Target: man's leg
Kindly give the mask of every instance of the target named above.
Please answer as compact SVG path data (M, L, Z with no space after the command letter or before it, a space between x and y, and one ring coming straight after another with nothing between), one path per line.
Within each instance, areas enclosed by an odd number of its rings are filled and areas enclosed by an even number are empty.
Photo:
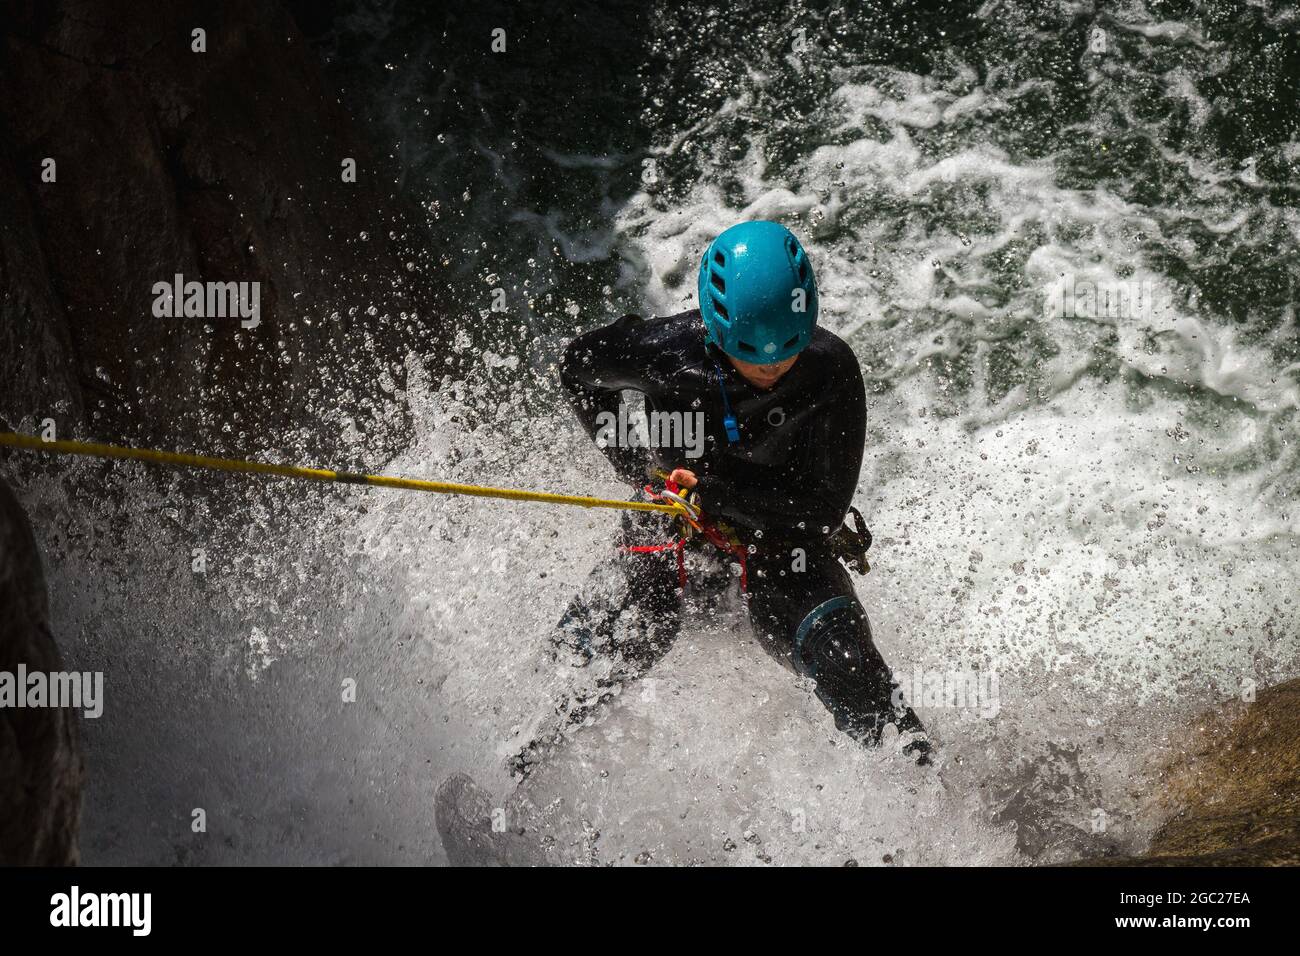
M583 723L602 704L614 696L622 686L640 677L669 651L681 628L681 599L675 551L671 550L647 553L627 552L626 547L660 545L673 540L674 528L657 515L627 513L616 541L617 551L594 568L561 617L551 637L553 661L573 666L574 685L555 706L558 722L511 761L513 769L526 776L546 745L560 739L567 728Z
M669 551L642 553L625 551L627 546L663 544L672 529L660 526L652 539L634 519L625 523L617 542L618 551L595 567L562 615L551 638L557 660L567 658L577 666L591 666L639 676L666 653L679 632L681 599L675 552Z
M920 720L900 698L891 671L873 642L869 620L855 593L848 573L833 555L808 549L804 563L796 562L794 555L769 555L756 562L750 576L750 611L755 630L784 653L798 672L814 679L817 695L832 714L837 727L867 745L878 745L883 727L892 722L901 733L925 732ZM928 762L929 742L918 738L904 749L917 755L920 763Z

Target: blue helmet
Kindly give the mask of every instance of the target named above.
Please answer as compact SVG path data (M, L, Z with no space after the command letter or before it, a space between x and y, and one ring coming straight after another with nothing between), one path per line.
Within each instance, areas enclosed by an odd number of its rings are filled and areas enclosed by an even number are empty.
M812 267L798 239L784 226L769 221L749 221L732 226L719 235L706 249L700 266L698 282L699 306L709 340L730 356L755 364L773 364L795 355L810 344L818 313L818 296Z

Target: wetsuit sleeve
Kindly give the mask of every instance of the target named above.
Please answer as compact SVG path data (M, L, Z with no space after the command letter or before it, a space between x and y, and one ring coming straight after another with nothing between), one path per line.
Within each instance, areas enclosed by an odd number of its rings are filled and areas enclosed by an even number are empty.
M803 458L803 476L778 489L767 485L748 485L742 481L709 475L700 479L697 488L705 515L717 517L741 527L770 533L776 537L814 537L835 533L842 524L858 484L865 443L865 388L856 361L837 376L844 384L829 395L822 410L809 427L808 452Z
M637 330L642 321L637 315L627 315L608 326L579 335L568 344L561 362L560 377L571 406L586 432L597 444L613 465L620 478L639 488L647 479L650 460L647 449L621 447L614 443L603 443L597 440L603 424L617 419L622 389L644 390L644 362L639 358Z

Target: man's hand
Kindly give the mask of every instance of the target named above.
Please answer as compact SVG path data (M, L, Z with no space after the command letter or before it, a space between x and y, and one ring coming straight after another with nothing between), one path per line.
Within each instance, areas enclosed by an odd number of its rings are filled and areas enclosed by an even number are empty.
M693 489L696 485L698 481L697 477L692 471L682 468L677 468L669 476L669 480L686 489Z

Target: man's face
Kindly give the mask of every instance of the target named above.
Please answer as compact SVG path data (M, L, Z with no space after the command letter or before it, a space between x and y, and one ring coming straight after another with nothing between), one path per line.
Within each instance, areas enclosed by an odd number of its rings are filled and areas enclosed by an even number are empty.
M797 354L787 359L771 364L757 364L749 363L728 355L728 360L739 373L751 384L760 389L766 390L772 388L794 365L798 358Z

